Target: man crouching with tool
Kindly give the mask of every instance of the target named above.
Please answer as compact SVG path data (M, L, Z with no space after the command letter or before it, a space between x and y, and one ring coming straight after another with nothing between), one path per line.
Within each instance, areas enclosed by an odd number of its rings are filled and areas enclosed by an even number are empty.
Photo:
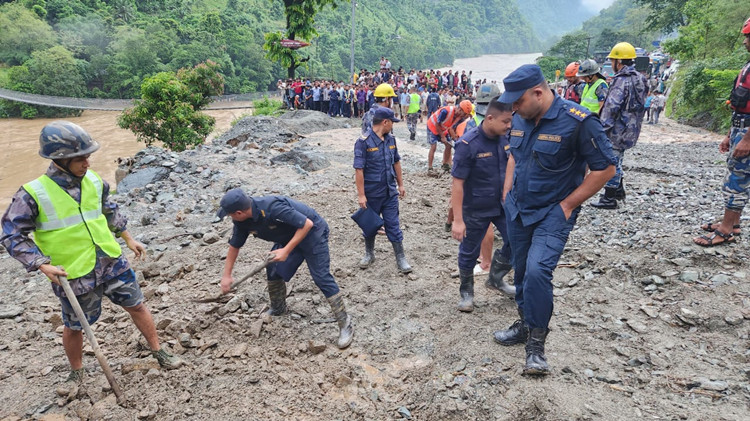
M221 282L222 293L230 292L234 281L231 274L240 249L245 243L250 233L254 236L274 243L270 255L270 263L266 268L270 301L270 309L265 313L270 316L277 316L286 313L286 284L296 272L302 262L306 261L313 280L329 302L340 330L337 345L341 349L347 348L351 343L353 338L352 318L346 312L342 294L330 271L330 257L328 244L329 230L327 223L317 212L305 204L283 196L248 197L240 188L229 190L220 201L219 217L230 216L234 225Z

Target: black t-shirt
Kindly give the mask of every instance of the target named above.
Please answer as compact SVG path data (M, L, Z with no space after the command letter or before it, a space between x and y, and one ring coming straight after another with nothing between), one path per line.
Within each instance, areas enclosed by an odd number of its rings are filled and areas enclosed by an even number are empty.
M284 196L266 196L264 197L252 197L253 203L252 209L253 217L241 222L234 221L234 228L229 244L236 248L242 247L250 234L258 238L280 244L285 245L289 242L299 228L303 228L308 218L314 223L313 231L324 230L327 226L325 221L315 210L304 204ZM303 243L313 237L312 230L303 241Z

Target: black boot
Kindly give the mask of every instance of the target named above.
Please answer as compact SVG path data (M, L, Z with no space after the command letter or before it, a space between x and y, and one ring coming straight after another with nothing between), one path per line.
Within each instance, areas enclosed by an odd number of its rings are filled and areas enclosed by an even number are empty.
M410 136L410 140L415 140L416 133L411 133Z
M545 341L549 330L545 328L535 328L530 330L529 337L526 346L526 363L522 374L527 375L549 375L550 369L545 357L544 352Z
M360 268L364 269L370 266L374 262L375 258L374 252L375 236L371 237L365 237L365 253L364 257L360 260L359 265Z
M393 247L396 259L397 266L400 272L405 274L411 272L412 268L406 259L404 250L402 242L392 242Z
M351 316L347 314L341 291L340 292L331 297L327 298L340 330L337 345L339 349L346 349L351 343L354 335Z
M617 201L615 198L617 188L605 187L604 193L600 196L599 201L591 204L591 206L601 209L617 209L618 207Z
M503 257L499 248L494 253L488 278L485 284L488 288L497 290L498 291L509 296L515 297L515 287L509 284L503 279L513 267L508 260Z
M286 282L283 280L274 280L267 283L270 302L270 308L264 313L269 316L279 316L287 312L286 299Z
M529 329L524 320L522 311L519 307L518 311L519 317L508 329L496 331L493 335L495 342L507 346L524 343L526 343L529 335Z
M626 191L625 191L623 179L621 178L620 182L615 192L614 196L615 200L622 201L624 201L626 197Z
M460 285L460 293L461 301L459 302L457 307L459 311L466 312L473 312L474 283L474 277L473 270L467 270L459 269Z

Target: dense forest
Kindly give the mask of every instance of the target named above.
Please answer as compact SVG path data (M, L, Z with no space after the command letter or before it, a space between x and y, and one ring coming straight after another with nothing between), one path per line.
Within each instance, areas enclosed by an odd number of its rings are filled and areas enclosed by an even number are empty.
M276 79L287 76L284 68L266 58L263 46L265 33L285 30L284 1L275 0L0 0L0 86L18 91L57 96L118 98L138 97L143 79L161 71L173 71L209 60L220 64L227 94L265 91L274 87ZM514 0L358 0L356 17L355 62L357 68L374 68L381 56L387 56L396 67L427 68L450 64L457 57L466 57L489 53L529 52L539 50L540 42ZM311 40L311 46L299 51L309 59L298 71L303 77L348 79L350 45L351 2L342 0L316 14L315 26L319 35ZM33 117L52 113L49 109L2 101L0 105L0 115Z
M562 34L576 29L580 27L582 22L596 14L583 6L580 0L537 0L533 1L523 0L517 0L519 8L524 16L530 21L536 35L546 45L552 44Z

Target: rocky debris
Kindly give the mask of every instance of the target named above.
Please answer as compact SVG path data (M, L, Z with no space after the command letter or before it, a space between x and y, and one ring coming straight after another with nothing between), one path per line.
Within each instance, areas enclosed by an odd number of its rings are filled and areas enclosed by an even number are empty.
M320 170L331 166L330 162L325 155L306 146L295 148L288 152L283 153L271 158L271 162L275 164L284 163L299 166L302 170L310 172Z
M277 144L285 144L299 141L301 138L300 134L285 121L278 118L266 116L248 116L237 122L231 129L214 140L214 144L227 145L240 149L244 149L252 144L264 149Z
M308 350L313 354L318 354L326 350L327 345L323 342L319 341L314 341L310 340L308 344Z
M19 316L24 313L25 309L23 306L17 305L0 305L0 319L11 319Z
M285 113L280 116L280 120L286 123L292 129L299 133L304 135L337 128L344 128L352 125L345 120L341 119L335 119L319 112L307 110L294 110ZM358 123L360 121L354 120Z

